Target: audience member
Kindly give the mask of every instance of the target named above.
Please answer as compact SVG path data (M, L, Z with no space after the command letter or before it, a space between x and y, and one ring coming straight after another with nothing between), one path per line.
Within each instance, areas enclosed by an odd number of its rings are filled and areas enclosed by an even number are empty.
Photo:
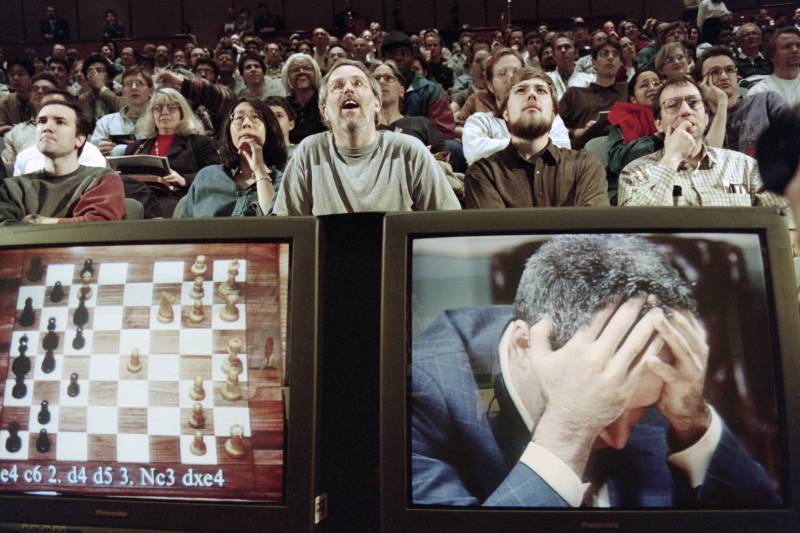
M543 44L542 36L536 31L530 31L525 34L525 51L521 54L526 66L540 66L539 61L539 52Z
M295 115L295 126L290 135L291 143L296 144L308 136L325 131L320 112L318 97L321 80L320 68L310 55L302 54L294 54L289 57L284 64L282 75L283 84L288 93L287 100Z
M654 113L657 129L665 135L664 148L652 154L640 158L627 165L619 176L619 204L637 206L745 206L758 205L786 207L785 201L778 195L764 191L756 160L742 153L708 146L702 140L709 120L702 97L701 88L689 77L668 79L659 89L654 106Z
M276 96L266 98L265 103L274 114L282 133L287 156L287 161L292 155L297 145L291 143L290 138L290 134L295 126L295 116L291 107L285 98ZM283 164L278 168L283 171Z
M542 70L526 67L516 71L512 77L510 93L500 102L500 109L511 135L511 141L505 149L471 165L465 176L465 207L472 208L608 205L607 188L604 170L599 160L587 152L558 148L550 140L549 134L556 111L557 102L551 80Z
M136 124L141 116L145 115L151 97L153 93L153 83L151 77L139 67L132 67L123 74L122 83L123 87L122 92L123 103L119 112L107 114L98 120L90 139L92 143L96 145L105 156L118 156L124 154L128 146L135 141Z
M439 209L460 209L459 203L433 156L416 138L392 132L378 132L374 124L381 105L381 91L378 83L360 62L341 59L327 74L320 87L319 104L331 131L312 136L299 145L287 165L273 211L279 215L315 215L369 211L383 211Z
M486 78L486 65L491 53L487 50L479 50L471 56L469 80L464 79L467 75L460 76L456 83L459 88L466 83L464 90L467 95L463 104L455 115L456 130L457 136L461 136L464 123L469 116L476 112L495 111L494 95L488 89L488 82ZM458 97L453 93L453 101Z
M560 33L555 38L552 45L554 57L556 64L556 70L547 73L553 82L556 91L557 99L560 100L564 95L568 87L587 87L596 78L592 75L578 72L575 68L575 63L577 56L577 51L574 38L566 33Z
M105 168L83 167L77 159L88 138L90 123L79 104L71 98L66 101L52 101L44 104L37 117L37 148L43 154L45 166L42 171L4 179L0 188L0 223L44 224L114 220L124 218L125 207L122 183L118 175Z
M279 45L275 42L268 42L265 46L265 74L271 78L276 79L280 79L281 75L281 71L283 64L283 59Z
M662 47L655 56L655 71L659 73L662 77L667 79L686 76L691 72L690 60L686 49L681 42L669 42Z
M282 95L283 91L280 80L269 80L269 84L265 76L265 72L266 68L263 60L257 53L251 52L245 52L240 56L239 63L239 70L242 76L243 83L237 86L235 93L238 97L257 98L263 100L269 96Z
M103 37L105 38L116 39L123 38L125 33L123 24L118 20L117 15L114 10L110 9L105 11L104 20L102 27Z
M327 52L330 45L330 34L324 28L318 27L313 30L311 39L311 43L313 47L313 51L312 56L320 69L325 68Z
M655 33L656 39L651 43L641 49L637 56L637 63L640 70L655 68L655 57L660 47L670 42L682 42L686 40L688 33L685 23L681 21L666 22L658 27Z
M57 41L61 42L70 40L71 36L68 22L64 19L57 16L56 8L52 6L46 6L46 16L40 22L40 28L42 39L46 41Z
M62 57L49 57L47 64L47 72L51 74L56 79L57 87L61 89L67 89L69 82L69 66L67 60Z
M78 95L79 100L92 124L105 115L119 110L122 104L122 99L114 92L112 83L111 64L106 58L98 54L92 54L83 62L82 72L87 81L88 91L82 92Z
M698 5L697 24L697 28L702 28L705 21L711 18L722 18L731 15L730 11L725 4L725 3L720 0L701 0Z
M766 47L767 57L772 63L774 72L750 88L747 95L753 95L769 91L779 94L791 107L800 104L800 29L793 27L787 27L776 31L774 40L768 42Z
M216 51L214 59L219 71L216 83L233 91L237 82L235 74L237 73L237 69L235 60L236 54L231 48L224 48Z
M239 98L224 122L220 131L221 164L207 166L198 172L185 197L176 211L176 217L185 218L237 216L257 216L269 214L274 203L274 192L280 187L281 169L286 160L284 136L272 111L262 100L254 98Z
M171 173L159 180L151 181L151 191L157 199L163 217L170 217L179 199L185 195L187 190L198 171L206 166L220 163L219 156L211 140L205 136L202 125L183 96L173 88L161 88L155 91L144 114L139 119L136 126L137 141L126 148L125 154L146 154L168 158Z
M738 78L734 53L726 46L716 46L707 50L700 59L698 65L703 85L713 85L724 93L725 97L715 101L707 101L711 114L715 117L719 115L724 124L724 138L721 147L742 152L754 157L757 142L761 134L786 108L786 101L777 93L769 91L741 97L737 94Z
M6 68L12 93L0 98L0 135L4 135L16 124L29 120L34 116L30 101L31 93L31 78L34 74L33 64L27 58L17 57L8 61Z
M738 52L736 62L739 76L743 79L749 78L751 76L769 75L772 71L771 65L762 53L763 42L761 29L755 23L745 23L740 26L736 32L736 39L738 47Z
M617 74L616 81L627 82L633 77L637 70L636 67L636 50L635 45L632 40L627 37L623 37L618 40L621 50L621 65Z
M2 152L2 159L6 176L13 176L13 168L18 154L30 146L36 144L36 119L31 119L17 124L5 135ZM41 73L32 77L30 102L34 116L38 115L43 103L44 96L57 88L57 81L50 73Z
M581 57L575 62L575 67L576 71L592 75L596 74L594 67L594 61L591 53ZM604 30L596 30L592 32L590 39L592 51L609 40L608 35Z
M443 52L441 38L437 31L427 31L424 37L425 47L428 57L428 77L440 84L446 91L453 86L454 78L453 72L443 61Z

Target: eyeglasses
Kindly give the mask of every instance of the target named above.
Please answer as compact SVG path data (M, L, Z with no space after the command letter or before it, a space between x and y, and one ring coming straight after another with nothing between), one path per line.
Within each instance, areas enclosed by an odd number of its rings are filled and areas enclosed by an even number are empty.
M754 37L761 37L762 33L759 31L748 31L750 32L745 32L740 35L740 38L745 39L745 38Z
M31 89L33 93L41 93L46 94L50 93L53 89L49 84L45 85L36 85L34 84Z
M503 78L508 76L512 76L520 69L517 67L507 67L497 71L497 76L501 78Z
M379 82L384 81L388 83L392 83L398 81L397 77L391 74L377 74L373 77Z
M132 88L136 86L142 87L147 85L145 82L141 80L126 80L123 84L124 89L125 88Z
M160 114L165 111L172 113L180 111L180 106L177 104L157 104L153 106L153 110L156 114Z
M687 103L691 110L696 111L700 109L703 105L703 99L698 96L688 96L684 97L672 98L664 101L661 105L662 110L665 110L671 113L676 113L682 106L683 102Z
M598 57L619 57L619 53L618 51L614 49L610 49L606 48L597 52Z
M714 68L708 71L707 75L713 78L719 78L724 72L728 78L732 77L737 75L737 70L735 66L729 66L725 67L720 67Z
M246 112L231 114L229 118L231 123L237 127L242 125L245 119L248 119L251 123L258 122L263 123L264 119L262 113L255 111L251 112Z
M638 83L637 82L636 88L639 89L645 90L652 87L653 88L657 88L661 86L662 82L659 80L652 80L650 81L645 81Z
M682 54L678 54L680 55L670 56L666 57L664 61L667 63L674 62L678 63L682 62L686 60L686 56Z
M301 64L292 65L292 67L288 69L288 73L295 73L303 71L308 72L314 72L314 69L312 65L303 63L299 63Z
M344 91L348 82L350 83L354 90L361 90L367 87L367 79L360 77L354 77L348 80L340 78L333 80L330 84L329 90L335 93L340 93Z

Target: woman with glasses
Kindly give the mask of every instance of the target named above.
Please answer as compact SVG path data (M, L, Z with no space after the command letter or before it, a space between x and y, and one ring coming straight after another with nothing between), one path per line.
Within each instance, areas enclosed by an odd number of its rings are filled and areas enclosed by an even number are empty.
M220 159L212 140L205 136L203 125L193 112L185 98L178 92L170 88L159 88L154 94L145 113L138 121L136 126L137 136L140 140L127 147L126 154L142 154L166 157L172 172L159 181L148 180L149 187L158 200L162 217L171 217L176 204L186 193L198 171L205 167L219 163Z
M635 159L654 152L663 147L663 136L657 133L652 110L652 106L661 83L659 75L653 70L643 70L633 76L628 85L629 102L615 102L609 113L608 119L611 126L607 139L608 154L607 169L607 176L609 184L609 195L612 205L616 205L617 179L618 175L627 164Z
M206 167L198 173L186 196L176 210L175 216L181 218L244 216L259 216L271 213L275 195L280 185L282 175L278 168L283 166L286 160L284 137L277 119L269 107L258 99L240 98L232 107L220 130L219 141L222 164Z
M670 79L690 74L693 64L690 53L682 43L676 41L665 44L658 52L655 57L655 71L659 73L663 78Z

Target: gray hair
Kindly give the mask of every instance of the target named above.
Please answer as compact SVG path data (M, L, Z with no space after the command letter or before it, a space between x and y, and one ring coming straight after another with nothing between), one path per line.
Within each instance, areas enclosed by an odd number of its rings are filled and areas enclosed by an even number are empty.
M292 94L292 89L289 83L289 78L288 74L289 70L294 63L300 60L308 61L312 65L314 72L314 83L316 88L319 89L321 82L321 73L320 68L312 56L302 53L294 53L287 58L281 70L281 78L284 86L288 94Z
M177 90L170 88L159 88L153 93L145 113L141 116L137 122L136 127L137 136L141 138L151 138L157 136L157 130L153 114L153 109L155 105L162 104L175 104L179 105L181 113L181 119L176 128L176 134L182 136L187 136L193 134L205 134L205 129L201 120L195 115L186 99Z
M514 304L515 318L523 320L531 326L546 315L554 322L551 342L553 349L558 349L568 342L580 328L590 322L593 314L601 307L621 296L624 301L640 293L656 296L659 306L678 307L695 310L696 303L687 283L653 243L644 238L630 235L578 235L557 236L544 244L528 259L519 284Z
M350 59L342 58L335 62L324 77L319 88L319 95L318 104L321 109L325 103L328 91L327 83L334 71L339 68L345 66L352 66L358 68L366 77L373 93L378 100L382 101L382 95L379 82L372 76L372 74L362 62Z

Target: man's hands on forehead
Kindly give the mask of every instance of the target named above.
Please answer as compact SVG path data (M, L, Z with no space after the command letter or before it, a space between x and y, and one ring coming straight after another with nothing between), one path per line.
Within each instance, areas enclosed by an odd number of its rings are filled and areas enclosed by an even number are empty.
M705 432L711 420L703 398L703 387L708 356L704 329L689 311L659 308L653 296L639 295L623 302L618 300L597 311L590 323L583 327L560 349L553 351L550 346L551 320L545 317L530 329L529 348L530 368L538 382L544 403L543 410L534 431L533 440L558 456L581 477L594 442L600 433L630 409L643 406L632 404L637 387L645 373L651 371L665 383L656 405L672 426L676 446L688 447ZM666 347L672 352L674 359L670 364L657 355Z

